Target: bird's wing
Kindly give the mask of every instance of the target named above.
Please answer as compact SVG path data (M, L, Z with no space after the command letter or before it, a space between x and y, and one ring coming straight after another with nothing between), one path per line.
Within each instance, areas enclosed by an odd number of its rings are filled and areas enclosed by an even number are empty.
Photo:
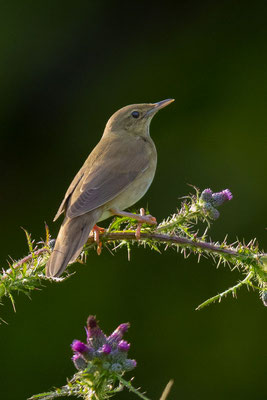
M65 210L67 203L68 200L70 196L73 192L83 177L84 175L83 168L81 168L74 178L66 193L62 202L55 216L53 221L55 221Z
M129 138L124 142L124 138L119 137L112 140L106 140L102 139L90 155L84 165L84 174L74 190L67 207L67 217L73 218L84 214L103 205L114 198L123 191L141 174L149 167L149 154L150 152L144 142L135 138Z

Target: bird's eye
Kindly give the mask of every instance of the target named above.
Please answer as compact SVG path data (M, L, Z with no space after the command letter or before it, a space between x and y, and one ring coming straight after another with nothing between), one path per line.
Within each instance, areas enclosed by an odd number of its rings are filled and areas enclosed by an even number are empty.
M132 117L137 118L138 118L140 114L139 113L138 111L134 111L131 113Z

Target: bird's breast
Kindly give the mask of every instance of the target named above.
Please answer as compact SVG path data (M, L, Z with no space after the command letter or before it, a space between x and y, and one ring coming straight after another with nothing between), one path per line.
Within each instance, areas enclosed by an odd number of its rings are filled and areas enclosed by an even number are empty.
M103 209L103 213L99 221L103 220L110 217L112 215L109 210L111 208L115 208L122 211L132 206L144 196L151 184L153 180L155 174L157 162L157 155L155 147L153 141L148 150L148 155L149 159L148 166L131 184L117 196L109 202L104 205ZM144 145L149 146L145 142Z

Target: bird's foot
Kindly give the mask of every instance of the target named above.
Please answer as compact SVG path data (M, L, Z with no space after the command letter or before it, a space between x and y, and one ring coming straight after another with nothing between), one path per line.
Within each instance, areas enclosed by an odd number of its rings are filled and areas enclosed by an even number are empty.
M138 224L135 235L138 240L140 239L142 225L145 224L152 225L156 225L157 223L156 218L149 214L147 215L146 216L144 208L140 208L140 214L135 214L128 212L122 211L115 209L110 209L110 212L115 215L132 218L138 221Z
M147 215L146 216L144 208L141 208L140 211L140 215L138 221L139 221L137 227L135 234L135 235L138 241L139 240L141 235L141 229L143 224L145 223L151 225L156 225L157 223L156 218L149 214Z
M99 234L105 232L105 228L100 227L96 225L95 224L91 232L93 233L94 239L94 240L97 244L97 254L100 255L102 250L102 243L99 239Z

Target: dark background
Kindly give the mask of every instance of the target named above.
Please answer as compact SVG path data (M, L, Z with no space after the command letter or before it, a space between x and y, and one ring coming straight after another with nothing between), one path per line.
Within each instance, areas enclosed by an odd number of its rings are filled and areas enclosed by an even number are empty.
M71 180L100 137L109 116L123 105L141 102L153 102L172 97L176 99L175 103L159 113L152 122L151 133L158 150L158 169L152 186L138 206L149 204L150 212L159 220L176 210L180 197L190 192L189 183L204 189L210 187L215 191L230 187L235 199L222 208L221 218L213 225L210 233L214 240L221 240L229 232L229 240L258 238L261 248L266 247L266 207L267 95L267 10L265 1L178 1L174 4L165 0L160 7L152 2L135 2L45 1L16 1L1 4L0 66L1 170L0 210L1 214L1 266L6 268L9 255L17 259L28 253L22 226L29 230L37 240L44 235L44 220L48 223L54 238L61 222L53 224L52 220ZM266 310L256 293L242 289L237 300L230 297L200 312L193 311L205 299L227 288L240 278L240 274L223 267L217 270L211 260L202 259L199 265L194 255L184 261L183 256L171 250L161 255L136 247L129 264L125 249L113 256L105 250L100 258L92 251L86 266L76 265L72 269L78 272L63 284L47 284L43 291L32 294L32 302L24 296L16 296L16 315L8 301L0 309L1 315L10 325L1 325L1 398L22 400L32 395L63 384L73 373L70 344L74 338L85 340L84 327L88 314L96 314L105 332L110 333L119 323L129 321L133 324L126 338L133 344L129 356L138 360L138 368L134 371L136 387L141 385L151 399L157 399L169 379L173 377L176 382L169 399L264 399L266 391ZM134 395L124 392L118 398L133 399Z

